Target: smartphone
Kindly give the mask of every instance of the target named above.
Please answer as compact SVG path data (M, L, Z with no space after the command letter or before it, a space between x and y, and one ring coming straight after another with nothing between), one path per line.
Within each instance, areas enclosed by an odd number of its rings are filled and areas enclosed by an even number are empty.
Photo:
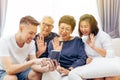
M50 56L49 54L49 58L55 60L59 62L60 52L58 51L51 51Z

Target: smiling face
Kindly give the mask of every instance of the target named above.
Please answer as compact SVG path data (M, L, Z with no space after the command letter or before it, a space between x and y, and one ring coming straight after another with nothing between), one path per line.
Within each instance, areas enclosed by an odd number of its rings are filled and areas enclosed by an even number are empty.
M22 40L26 43L30 43L34 38L37 31L37 26L29 24L30 25L27 25L21 26L21 32Z
M16 39L17 43L19 46L23 46L25 42L26 43L30 43L34 38L37 31L37 27L39 24L40 23L31 16L24 16L26 17L22 17L20 21L19 28L19 30L17 34L16 35Z
M91 30L89 22L85 21L81 21L79 27L81 28L79 28L82 34L85 36L89 35L91 31L90 28Z
M90 34L91 33L95 35L93 36L96 36L99 30L98 28L96 19L94 18L95 17L90 14L85 14L81 16L79 22L78 32L80 37L84 36L82 35L86 36Z
M59 25L58 23L59 27L59 32L60 38L64 41L71 40L69 39L73 36L70 36L74 29L76 24L76 22L73 16L67 15L65 15L61 17L59 21Z
M65 23L61 23L59 26L59 32L60 38L64 41L65 41L69 39L72 32L71 25L69 25Z
M40 34L42 34L46 37L50 34L53 28L53 24L54 22L52 18L50 17L44 17L40 25Z

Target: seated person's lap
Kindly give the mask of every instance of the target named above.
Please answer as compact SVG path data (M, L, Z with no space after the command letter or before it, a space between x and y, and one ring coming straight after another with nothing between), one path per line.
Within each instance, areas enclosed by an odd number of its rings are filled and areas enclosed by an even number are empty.
M31 69L28 69L22 72L17 74L17 76L18 80L27 80L28 76L29 73ZM6 74L7 73L3 70L0 70L0 80L3 80Z
M3 70L0 70L0 80L4 80L3 79L6 74L7 73Z

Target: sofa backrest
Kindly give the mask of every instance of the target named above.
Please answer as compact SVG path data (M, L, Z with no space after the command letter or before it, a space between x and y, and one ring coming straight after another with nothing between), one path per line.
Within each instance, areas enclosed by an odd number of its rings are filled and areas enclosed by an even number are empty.
M116 55L120 57L120 38L116 38L112 39L113 49L114 47L115 53Z

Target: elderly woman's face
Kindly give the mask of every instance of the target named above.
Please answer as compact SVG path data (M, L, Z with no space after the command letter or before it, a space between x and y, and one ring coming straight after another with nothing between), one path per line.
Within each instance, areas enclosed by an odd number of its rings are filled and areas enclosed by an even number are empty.
M65 40L69 38L71 33L72 33L71 25L65 24L67 23L61 23L59 27L59 34L62 39Z
M85 21L81 21L79 27L81 28L79 28L82 34L85 36L89 35L91 31L90 30L90 26L89 22Z

